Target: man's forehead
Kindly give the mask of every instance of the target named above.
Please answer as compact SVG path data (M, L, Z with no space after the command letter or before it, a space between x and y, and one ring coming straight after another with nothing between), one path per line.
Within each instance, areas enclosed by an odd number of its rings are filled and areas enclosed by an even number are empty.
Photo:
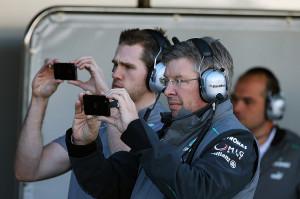
M115 57L130 58L140 59L143 52L143 48L140 44L130 45L124 44L122 44L118 46L117 51L116 49Z
M141 46L139 45L134 45L132 46L128 45L120 45L117 49L115 55L112 60L115 63L119 63L124 64L124 63L132 65L135 65L143 63L142 59L141 58L143 50Z
M243 77L239 80L238 81L237 83L245 83L249 85L250 86L256 86L262 88L266 88L267 84L267 80L266 76L259 74L250 74L252 75L248 75Z
M166 68L165 75L167 76L169 75L178 77L187 76L197 74L199 73L195 72L194 67L195 67L193 62L186 58L178 58L180 59L175 59L168 62L166 66Z
M264 96L266 87L264 82L262 79L250 78L246 78L248 79L243 79L238 81L235 87L235 91L234 91L236 95L247 97L260 96Z

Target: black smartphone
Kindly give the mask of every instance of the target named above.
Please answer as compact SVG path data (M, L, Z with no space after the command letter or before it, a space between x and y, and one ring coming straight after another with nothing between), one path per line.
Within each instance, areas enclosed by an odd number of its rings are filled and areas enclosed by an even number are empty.
M110 116L110 109L111 107L109 99L102 95L83 95L84 111L86 115L90 115L105 116Z
M77 71L76 66L72 63L54 63L53 65L54 71L54 75L55 79L66 80L77 80Z

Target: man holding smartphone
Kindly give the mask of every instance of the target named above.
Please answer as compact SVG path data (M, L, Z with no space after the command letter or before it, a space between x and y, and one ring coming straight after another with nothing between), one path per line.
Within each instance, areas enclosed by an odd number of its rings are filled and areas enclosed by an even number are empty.
M44 146L42 142L42 130L43 121L49 99L63 80L55 80L53 70L49 67L58 61L50 60L44 65L36 75L32 82L32 95L30 105L21 131L17 149L15 167L15 173L18 180L23 181L34 181L51 178L69 171L71 167L65 143L65 135ZM156 94L149 89L147 79L155 63L155 59L160 51L160 46L150 33L147 30L133 29L122 31L119 39L119 43L113 61L112 79L113 78L112 88L125 88L134 102L139 115L142 118L148 108L155 102ZM94 94L103 95L109 88L106 82L101 68L97 66L95 60L91 57L83 57L73 62L79 70L88 70L92 78L85 82L78 80L69 81L69 83L88 91ZM106 124L102 124L99 133L103 145L103 149L106 156L119 151L131 149L120 140L121 135L115 127ZM148 120L148 125L155 130L161 129L162 125L159 113L165 110L160 103L152 110ZM69 198L92 198L80 189L73 174L72 173L69 189ZM163 31L159 30L153 30L165 38Z
M170 111L168 126L160 131L159 137L155 135L145 122L139 119L134 103L125 89L120 88L112 89L105 94L108 98L118 100L119 107L111 118L103 116L91 118L87 118L83 112L82 95L77 102L75 106L75 115L72 128L67 131L66 141L71 162L78 181L84 189L95 197L103 199L197 199L201 198L218 199L248 199L253 198L259 175L259 159L258 148L254 136L237 119L233 113L232 105L228 97L228 90L230 90L233 71L233 62L230 54L220 41L209 37L203 37L177 43L163 54L163 62L167 66L162 81L166 88L164 92L167 98ZM107 158L103 156L101 144L89 138L98 134L98 129L93 121L101 120L116 126L122 134L121 139L131 147L131 152L122 151Z

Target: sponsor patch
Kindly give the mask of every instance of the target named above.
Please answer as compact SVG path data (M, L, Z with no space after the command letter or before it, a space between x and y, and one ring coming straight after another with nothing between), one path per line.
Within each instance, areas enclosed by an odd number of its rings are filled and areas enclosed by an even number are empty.
M247 150L247 145L245 145L236 138L231 136L226 138L226 139L230 141L244 149Z
M274 180L281 180L283 178L284 174L281 172L277 171L276 173L272 173L270 174L270 178Z
M217 151L221 151L228 154L231 154L235 156L236 156L240 161L244 155L244 151L240 150L235 147L233 147L224 143L219 143L215 145L214 148Z
M228 162L231 168L236 168L236 162L233 160L227 155L220 151L216 152L210 154L223 158L226 162Z
M291 168L291 162L282 161L281 159L278 160L273 163L273 165L274 167L287 169Z
M219 143L215 145L214 148L215 150L220 151L227 151L228 147L228 145L224 143Z

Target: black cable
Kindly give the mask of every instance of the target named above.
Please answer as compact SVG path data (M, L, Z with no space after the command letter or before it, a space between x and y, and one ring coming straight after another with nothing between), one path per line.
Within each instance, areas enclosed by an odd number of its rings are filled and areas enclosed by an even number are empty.
M156 105L159 99L161 94L164 90L164 88L162 92L159 92L153 105L150 109L150 107L148 107L143 117L143 118L147 123L148 117L149 119L150 114Z
M199 145L210 128L212 124L213 117L215 112L215 110L213 110L213 112L210 117L208 121L206 123L203 129L198 135L195 141L192 145L188 151L188 156L185 162L189 164L191 164L192 160L197 149Z
M210 104L211 107L212 105L213 111L211 115L203 129L197 136L196 140L195 141L189 149L187 150L188 156L185 162L186 162L189 164L191 164L195 153L196 152L199 145L208 131L211 127L213 118L215 113L216 107L218 104L225 100L225 99L222 94L217 94L216 97L215 101ZM183 156L185 155L184 153Z

